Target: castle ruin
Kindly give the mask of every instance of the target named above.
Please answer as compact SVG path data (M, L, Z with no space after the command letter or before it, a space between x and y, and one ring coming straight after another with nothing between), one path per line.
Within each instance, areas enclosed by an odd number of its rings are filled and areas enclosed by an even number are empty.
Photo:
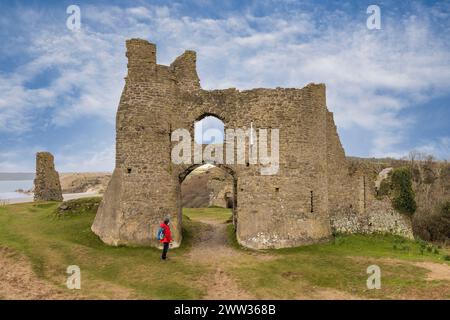
M196 52L187 50L169 66L156 64L156 45L140 39L127 40L128 71L116 118L116 167L91 229L106 243L113 245L141 245L158 246L155 235L160 222L167 215L171 216L175 247L182 242L181 183L190 172L200 165L173 164L171 160L172 141L171 134L176 128L188 128L193 135L195 122L211 115L223 120L225 128L249 128L251 123L257 128L279 128L279 170L277 175L261 175L259 165L238 164L217 166L227 172L233 178L233 217L238 242L244 246L257 249L299 246L329 240L335 232L390 232L412 237L410 219L394 211L388 202L375 199L373 181L362 171L350 170L334 124L333 114L327 110L325 84L309 84L302 89L290 88L240 90L232 89L207 91L202 89L196 69Z
M48 152L38 152L36 155L36 174L34 182L34 201L63 201L62 191L59 178L59 174L55 169L54 162L54 158L52 154Z

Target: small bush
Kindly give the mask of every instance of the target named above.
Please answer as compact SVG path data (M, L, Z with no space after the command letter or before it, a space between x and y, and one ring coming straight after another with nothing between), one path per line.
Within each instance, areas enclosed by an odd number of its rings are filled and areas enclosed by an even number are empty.
M446 203L445 201L441 207L441 215L445 218L446 218L450 219L450 201L446 201Z
M417 240L416 238L416 243L423 249L425 249L427 245L427 242L419 238Z
M437 205L433 213L425 216L420 216L413 218L413 230L414 234L424 240L433 242L442 243L447 242L450 238L450 205L449 200L440 205ZM442 246L439 245L433 249L433 253L438 253ZM422 242L420 245L422 246Z
M447 212L448 208L448 203L441 206L437 206L433 213L426 215L421 215L414 217L413 222L413 230L414 234L418 236L422 239L427 241L442 242L448 241L450 238L450 217Z
M417 206L415 200L415 195L412 186L412 178L411 173L409 169L404 167L395 169L392 173L391 180L391 187L393 195L392 200L393 207L399 212L404 214L413 215L416 210Z
M385 179L381 181L380 186L377 192L377 196L382 197L387 196L389 193L391 189L390 183L389 179Z
M412 167L411 170L412 178L414 182L419 183L421 182L421 176L419 168L415 167Z
M424 174L423 182L426 184L430 184L434 183L437 178L436 175L433 170L430 166L425 164L423 169L424 173L423 176Z

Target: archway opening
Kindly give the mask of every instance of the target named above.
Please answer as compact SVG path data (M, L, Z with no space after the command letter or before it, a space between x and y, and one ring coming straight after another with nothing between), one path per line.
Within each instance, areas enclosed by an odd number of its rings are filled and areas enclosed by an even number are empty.
M216 144L223 144L224 138L224 131L225 125L223 121L218 117L214 115L210 114L205 114L194 122L194 139L195 143L203 145Z
M224 196L224 200L225 202L226 208L228 208L232 209L234 205L233 200L233 194L232 196L231 192L226 192Z
M229 168L221 165L204 164L198 166L193 169L189 168L180 177L180 209L184 228L189 223L194 238L194 242L211 240L216 245L227 245L230 235L235 236L237 224L237 181L233 171ZM217 243L218 239L226 240L222 243ZM188 223L184 220L188 219Z
M179 177L180 185L180 215L183 220L187 218L195 223L195 227L221 232L225 232L229 235L235 233L237 222L237 180L234 170L230 167L223 164L219 155L215 146L223 147L225 126L223 121L215 115L209 114L204 114L193 123L194 135L194 142L202 152L202 161L189 167L182 172ZM198 234L195 230L193 234Z

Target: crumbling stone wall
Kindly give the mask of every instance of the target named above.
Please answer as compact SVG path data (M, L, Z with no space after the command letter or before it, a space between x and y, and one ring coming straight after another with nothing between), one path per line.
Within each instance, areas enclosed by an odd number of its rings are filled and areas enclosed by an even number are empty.
M233 183L229 176L225 173L221 175L214 177L207 182L207 187L210 192L210 197L209 206L214 206L228 208L232 208L232 203L229 207L230 202L233 203Z
M232 208L233 196L232 186L231 185L227 185L222 188L216 188L212 189L210 196L210 199L209 206L213 206L227 208Z
M36 174L34 182L34 201L62 201L63 199L61 187L58 173L55 169L54 162L54 158L52 154L48 152L38 152L36 155Z
M335 196L335 202L330 201L330 220L333 233L361 233L365 234L374 233L390 233L413 239L412 224L411 218L394 210L389 199L380 199L376 198L376 191L377 183L381 169L361 162L353 162L347 160L344 164L346 169L334 175L341 179L340 185L328 184L331 190L330 194Z
M296 246L324 241L333 236L330 216L337 212L358 214L367 209L359 178L349 174L343 148L340 143L331 113L327 110L325 84L309 84L301 89L256 89L241 91L234 88L208 91L201 89L196 69L196 54L192 51L186 51L169 66L157 65L156 60L156 46L144 40L133 39L127 41L128 73L117 113L116 132L116 168L94 222L92 229L105 243L159 246L155 236L160 221L167 215L171 215L175 247L181 243L181 210L180 185L187 174L200 165L176 165L171 162L172 143L170 137L172 131L179 128L189 129L193 140L194 123L209 115L213 115L222 120L226 128L237 128L248 129L253 122L253 128L275 128L280 130L280 162L278 175L260 175L261 165L236 164L232 165L218 165L233 177L234 213L237 240L242 245L252 248L276 248ZM250 142L247 136L246 145Z
M376 233L389 233L399 235L407 238L414 239L411 220L408 216L400 214L400 213L393 209L388 199L379 200L371 201L367 209L362 214L351 210L343 211L339 211L330 216L332 228L333 232L346 234L357 233L365 234Z

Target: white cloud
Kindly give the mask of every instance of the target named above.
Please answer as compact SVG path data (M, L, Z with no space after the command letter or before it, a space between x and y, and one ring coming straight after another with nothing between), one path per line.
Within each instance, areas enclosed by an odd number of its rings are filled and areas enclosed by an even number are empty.
M60 150L54 153L56 170L60 172L99 172L108 171L112 172L114 168L115 154L115 149L114 145L105 146L100 144L89 145L89 149L83 150L77 147L76 152L71 151L71 146L67 145ZM33 172L35 169L35 154L41 151L48 150L44 147L40 146L35 146L29 149L16 149L2 152L0 155L0 172Z
M128 38L141 37L157 43L159 63L168 64L186 49L197 50L199 73L204 89L235 87L245 89L256 87L301 87L310 82L324 82L327 86L328 108L335 112L335 119L339 128L361 127L371 132L372 140L370 155L381 156L395 153L404 141L407 131L416 119L400 116L401 111L450 91L450 63L449 46L444 37L434 31L429 16L439 16L439 9L423 10L420 16L398 16L395 21L386 16L381 30L368 31L365 27L365 11L361 12L361 19L350 18L341 12L320 16L307 12L278 12L265 16L257 16L249 9L241 13L216 19L183 16L175 6L139 6L124 9L112 6L81 6L83 23L81 32L72 33L53 23L39 26L40 32L33 33L27 53L33 58L12 74L0 74L0 131L21 132L32 129L35 124L33 114L38 107L51 109L51 124L69 126L73 120L82 117L99 117L113 123L126 71L124 40ZM60 73L46 88L28 89L24 83L49 68L56 68ZM43 16L29 11L27 17L34 27ZM77 168L73 161L67 168ZM89 167L87 163L79 166Z
M115 114L126 73L126 60L124 56L124 39L119 36L104 35L83 29L79 32L70 32L64 29L44 28L41 32L30 39L30 44L26 52L33 57L29 62L17 68L16 72L9 74L0 74L0 131L15 132L20 133L31 130L40 124L35 122L33 116L41 109L51 109L51 121L55 126L67 125L80 117L99 117L113 123ZM56 69L59 73L46 87L37 89L28 87L28 83L49 69Z
M438 159L450 161L450 136L445 136L435 139L437 140L427 142L416 147L416 150L423 153L437 157Z
M36 153L45 149L40 146L33 146L26 149L20 149L16 148L8 150L2 150L0 153L0 172L30 172L34 171L35 167L35 158L34 156ZM33 157L29 158L29 154L33 154Z
M115 164L115 145L106 146L95 148L90 148L87 150L80 150L80 152L72 153L66 151L55 153L55 160L58 167L56 168L61 172L94 172L113 171Z

